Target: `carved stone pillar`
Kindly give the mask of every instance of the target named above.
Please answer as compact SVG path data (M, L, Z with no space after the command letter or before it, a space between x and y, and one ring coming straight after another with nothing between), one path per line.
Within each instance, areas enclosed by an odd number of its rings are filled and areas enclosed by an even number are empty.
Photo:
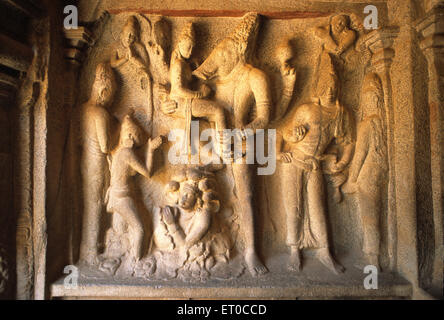
M0 196L0 230L2 231L0 235L0 299L5 298L11 298L12 284L13 273L11 269L13 265L13 234L10 227L14 217L11 213L13 204L11 199L13 195L11 186L13 181L13 177L11 173L12 167L11 132L11 119L10 115L17 87L17 79L14 78L0 71Z
M392 47L398 32L398 28L386 28L373 31L366 36L365 43L372 55L368 72L374 72L378 74L382 82L384 90L385 111L386 115L385 121L387 128L387 137L389 177L388 186L388 208L387 217L388 253L390 261L390 270L394 270L396 266L396 230L397 226L396 211L396 201L394 184L395 182L395 175L394 177L395 168L393 159L394 149L394 115L390 69L395 52Z
M22 250L29 251L22 240L23 222L21 218L24 208L30 199L26 200L24 194L31 186L30 180L22 181L21 179L26 170L31 170L30 161L26 162L22 152L31 145L23 134L30 133L19 125L25 119L17 106L17 98L22 80L20 78L22 73L28 69L33 55L31 48L25 44L15 40L4 34L0 34L0 64L2 68L0 75L0 141L0 188L2 196L0 200L0 229L3 233L0 237L0 297L2 290L7 290L7 298L12 298L12 280L16 278L18 286L22 287L23 276L26 272L26 279L32 278L25 270L24 265L32 258ZM30 294L20 294L24 291L17 289L19 296L24 299L31 299ZM17 224L16 242L14 239L14 228ZM18 276L14 275L13 268L15 264ZM30 234L30 222L26 233ZM16 263L14 264L14 251L16 255ZM31 157L30 151L26 154ZM33 269L28 265L27 269ZM15 215L10 214L15 211Z
M444 250L443 246L444 240L443 230L444 182L444 85L443 81L444 73L444 2L441 1L427 13L425 17L418 22L416 28L422 38L420 46L427 60L428 66L428 101L430 117L430 134L432 185L433 213L433 220L435 236L435 249L434 256L432 285L437 291L440 290L442 295L443 277L443 260Z

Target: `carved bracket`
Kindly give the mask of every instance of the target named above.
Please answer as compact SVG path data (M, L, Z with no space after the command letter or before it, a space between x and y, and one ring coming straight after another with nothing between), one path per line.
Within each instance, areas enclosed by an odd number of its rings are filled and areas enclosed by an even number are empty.
M395 53L392 47L395 40L399 32L399 28L395 27L387 27L389 28L379 29L371 32L365 36L364 42L366 46L372 54L371 61L371 68L375 71L380 72L389 68L390 68Z
M82 64L86 57L88 49L95 44L102 34L104 25L107 23L110 17L109 13L106 10L100 17L99 19L89 24L84 26L80 26L76 29L64 29L64 35L67 41L67 46L65 49L65 58L69 62L73 64L78 66Z
M69 46L65 50L65 58L71 63L75 65L80 65L84 60L85 56L84 52L88 45L92 45L92 35L90 31L85 27L80 27L76 29L64 30L64 34Z

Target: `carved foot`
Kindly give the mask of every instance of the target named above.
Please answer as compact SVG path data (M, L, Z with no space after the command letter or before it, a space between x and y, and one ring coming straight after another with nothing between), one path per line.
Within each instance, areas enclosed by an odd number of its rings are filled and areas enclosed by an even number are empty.
M378 271L382 271L380 266L379 259L378 255L374 254L369 254L367 255L366 256L366 260L368 261L368 265L372 265L377 267Z
M100 260L98 256L94 255L90 255L80 260L80 263L85 265L88 266L95 267L99 266L101 261Z
M299 272L302 270L302 264L300 250L292 248L290 258L288 264L288 268L290 271Z
M119 258L108 258L104 257L99 260L102 260L99 266L99 270L109 275L114 275L119 267L120 267L121 261Z
M245 256L245 261L248 269L252 276L255 277L263 275L269 272L268 271L268 270L262 263L259 259L256 253L252 250L252 251L247 252Z
M330 253L328 248L318 249L317 256L318 260L333 273L339 275L339 274L344 272L345 268L334 260Z
M334 202L338 204L342 202L343 199L342 194L339 187L335 188L333 195L333 198Z

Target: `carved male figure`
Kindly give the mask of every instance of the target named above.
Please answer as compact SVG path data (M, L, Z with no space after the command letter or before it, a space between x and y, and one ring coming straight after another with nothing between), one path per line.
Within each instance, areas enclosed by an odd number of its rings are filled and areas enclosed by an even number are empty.
M271 92L266 74L248 63L251 59L254 51L259 27L259 15L252 13L244 15L241 23L230 36L226 38L217 46L206 60L194 73L197 77L206 80L217 78L219 84L218 89L226 98L228 104L232 107L231 114L231 127L238 130L243 141L247 138L248 131L254 132L258 129L265 129L269 123L272 104ZM254 223L253 194L253 165L233 163L232 168L239 205L240 222L245 244L245 259L248 269L253 276L261 275L267 272L267 268L261 262L256 253ZM248 117L253 113L255 114L254 119Z
M170 66L171 86L170 98L176 102L172 107L164 110L168 114L169 114L187 119L187 131L189 130L191 122L191 116L199 118L207 118L211 121L215 122L219 138L223 144L223 133L227 126L224 109L216 103L206 99L212 91L207 85L202 85L200 89L196 91L191 89L192 73L189 61L195 44L195 37L192 23L188 23L182 30L177 47L172 54Z
M97 67L90 100L82 106L81 123L81 129L83 141L83 150L81 164L83 182L84 204L82 235L82 239L80 251L80 259L91 264L95 263L98 253L97 249L101 216L106 187L106 173L108 169L107 157L112 149L111 132L112 117L106 109L112 104L116 86L114 74L109 64L99 64Z
M154 152L162 143L162 136L149 141L147 150L146 163L144 164L138 159L133 148L140 146L142 142L141 129L131 120L130 116L126 116L122 124L119 147L113 155L111 167L111 177L110 186L107 193L107 212L118 214L127 222L131 229L133 241L130 254L133 259L137 262L142 258L142 254L144 230L142 221L137 211L137 207L134 201L131 192L131 178L138 173L147 178L151 177L153 165L153 156Z
M380 216L383 191L384 193L385 178L387 174L387 151L384 121L384 99L382 85L380 78L374 73L370 73L365 77L362 90L361 103L362 120L358 127L356 147L355 155L352 162L350 170L350 175L347 183L343 188L344 193L355 193L357 201L358 209L363 229L363 238L364 242L363 249L367 262L365 263L379 267L380 237Z
M279 153L277 158L283 161L282 188L287 219L287 243L291 250L289 268L298 272L301 268L301 250L305 248L316 249L317 258L328 268L335 273L342 272L343 267L336 263L329 250L327 222L322 164L323 157L327 148L333 141L344 146L343 156L339 161L327 165L334 172L340 172L345 169L352 157L353 147L350 125L350 120L348 112L338 101L338 80L334 71L331 59L327 52L322 58L322 73L318 83L315 102L300 106L292 116L278 129L277 146Z
M151 110L152 102L152 92L153 88L152 83L152 79L149 70L149 57L145 47L140 41L140 33L138 20L135 16L131 16L123 28L120 37L120 46L115 51L111 57L110 61L112 68L119 69L126 65L134 69L133 71L135 75L140 77L140 84L141 88L148 91L148 100Z

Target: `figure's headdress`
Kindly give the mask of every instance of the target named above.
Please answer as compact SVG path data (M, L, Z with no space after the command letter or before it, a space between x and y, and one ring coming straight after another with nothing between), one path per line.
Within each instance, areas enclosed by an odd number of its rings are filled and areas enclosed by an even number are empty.
M362 86L361 97L361 113L362 113L361 117L363 117L365 113L366 105L368 108L368 103L373 103L370 101L362 101L365 94L370 92L377 97L376 108L379 115L384 120L384 92L382 82L379 76L375 73L372 72L365 75Z
M232 39L240 56L247 61L251 58L256 46L256 42L258 34L260 23L260 18L259 14L255 13L247 13L242 19L240 23L229 37L227 38Z
M193 42L195 41L195 36L194 27L192 22L187 22L183 27L180 33L179 40L181 40L185 38L187 38Z
M130 16L127 21L122 31L129 29L134 32L133 33L137 39L140 33L140 27L138 19L134 16Z
M313 88L314 92L314 96L317 97L321 96L325 91L328 87L335 86L339 90L339 80L334 67L333 61L329 53L325 51L323 51L319 59L318 67L315 76L315 82Z
M92 92L93 90L93 96L97 98L102 88L107 88L113 92L115 91L116 87L116 80L114 72L109 63L99 63L96 68L95 78L94 80L93 87Z

